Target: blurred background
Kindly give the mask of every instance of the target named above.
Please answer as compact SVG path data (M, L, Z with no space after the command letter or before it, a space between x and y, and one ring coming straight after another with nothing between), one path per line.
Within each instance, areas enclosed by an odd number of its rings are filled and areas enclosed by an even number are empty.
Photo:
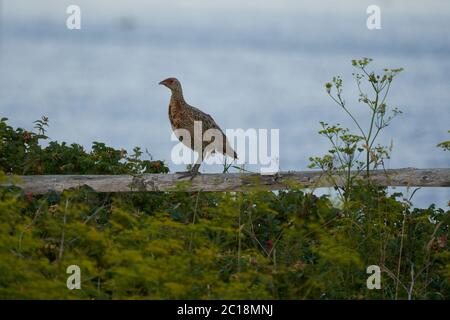
M165 160L172 171L184 168L171 164L170 153L176 143L170 140L171 130L167 114L169 90L156 84L163 79L173 75L181 80L187 102L212 115L222 128L280 128L280 170L306 170L311 155L323 155L328 149L327 141L318 135L319 121L352 126L344 114L325 93L324 84L335 75L341 75L344 81L344 95L362 120L367 111L359 106L352 76L351 59L367 56L375 59L370 68L401 67L406 69L394 82L388 102L404 111L381 136L381 142L394 145L392 157L387 163L388 168L415 167L450 167L449 154L435 147L437 143L447 139L450 126L450 2L444 0L420 1L366 0L340 1L248 0L139 1L73 0L0 0L0 116L9 118L12 125L32 129L32 122L44 115L50 118L49 137L54 140L81 143L89 151L92 141L101 141L117 148L131 149L136 145L148 150L154 159ZM448 188L421 189L414 197L414 205L425 206L433 202L446 208L450 193ZM81 7L81 30L66 29L67 7L73 3ZM373 3L381 8L381 30L367 30L367 7ZM204 165L202 172L221 172L221 167Z

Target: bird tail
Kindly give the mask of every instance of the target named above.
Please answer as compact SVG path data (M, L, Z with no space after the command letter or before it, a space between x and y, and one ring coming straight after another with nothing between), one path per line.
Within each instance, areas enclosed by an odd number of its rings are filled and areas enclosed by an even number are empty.
M235 160L239 159L238 158L237 154L230 145L227 140L223 152L223 154L228 156Z

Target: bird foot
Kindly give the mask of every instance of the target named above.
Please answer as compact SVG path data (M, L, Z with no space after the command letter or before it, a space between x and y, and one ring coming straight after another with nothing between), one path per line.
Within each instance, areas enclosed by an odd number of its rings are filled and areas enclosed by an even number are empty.
M174 172L181 175L176 178L179 179L184 179L182 178L190 177L190 180L192 180L195 176L200 175L200 172L196 171L185 171L181 172Z

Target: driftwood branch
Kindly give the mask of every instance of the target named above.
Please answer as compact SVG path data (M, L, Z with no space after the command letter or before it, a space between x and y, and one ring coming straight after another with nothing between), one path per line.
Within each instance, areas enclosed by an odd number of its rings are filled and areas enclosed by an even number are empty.
M313 188L334 186L333 181L339 185L343 185L344 177L334 176L332 180L320 171L291 171L281 172L275 175L265 175L242 173L212 174L202 174L196 177L192 181L188 178L180 179L178 174L145 174L137 176L125 175L52 175L11 177L8 182L0 184L3 187L15 185L21 188L26 192L31 192L35 194L41 194L53 190L57 192L86 185L98 192L118 192L145 191L149 192L168 191L247 191L256 188L268 190L277 190L284 189L295 184L299 184L305 187ZM450 168L438 169L421 169L408 168L404 169L376 170L371 173L371 181L378 186L437 187L450 187ZM364 179L363 173L359 178Z

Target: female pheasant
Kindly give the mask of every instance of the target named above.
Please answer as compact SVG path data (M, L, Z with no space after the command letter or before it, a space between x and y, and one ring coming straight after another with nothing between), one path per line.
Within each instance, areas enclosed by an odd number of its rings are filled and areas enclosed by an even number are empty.
M194 178L198 173L202 160L206 158L209 154L216 151L237 160L237 154L232 148L223 132L211 116L192 106L187 103L184 98L181 83L175 78L168 78L158 83L165 86L171 90L171 97L168 111L170 122L175 134L182 143L199 154L199 159L196 164L192 167L191 171L184 172L179 178L190 176ZM215 129L221 134L223 150L210 149L213 138L208 139L194 134L194 125L196 121L201 122L202 136L208 129ZM190 134L191 140L185 139L177 133L177 129L186 129ZM197 141L194 139L202 139ZM196 147L200 150L195 150Z

